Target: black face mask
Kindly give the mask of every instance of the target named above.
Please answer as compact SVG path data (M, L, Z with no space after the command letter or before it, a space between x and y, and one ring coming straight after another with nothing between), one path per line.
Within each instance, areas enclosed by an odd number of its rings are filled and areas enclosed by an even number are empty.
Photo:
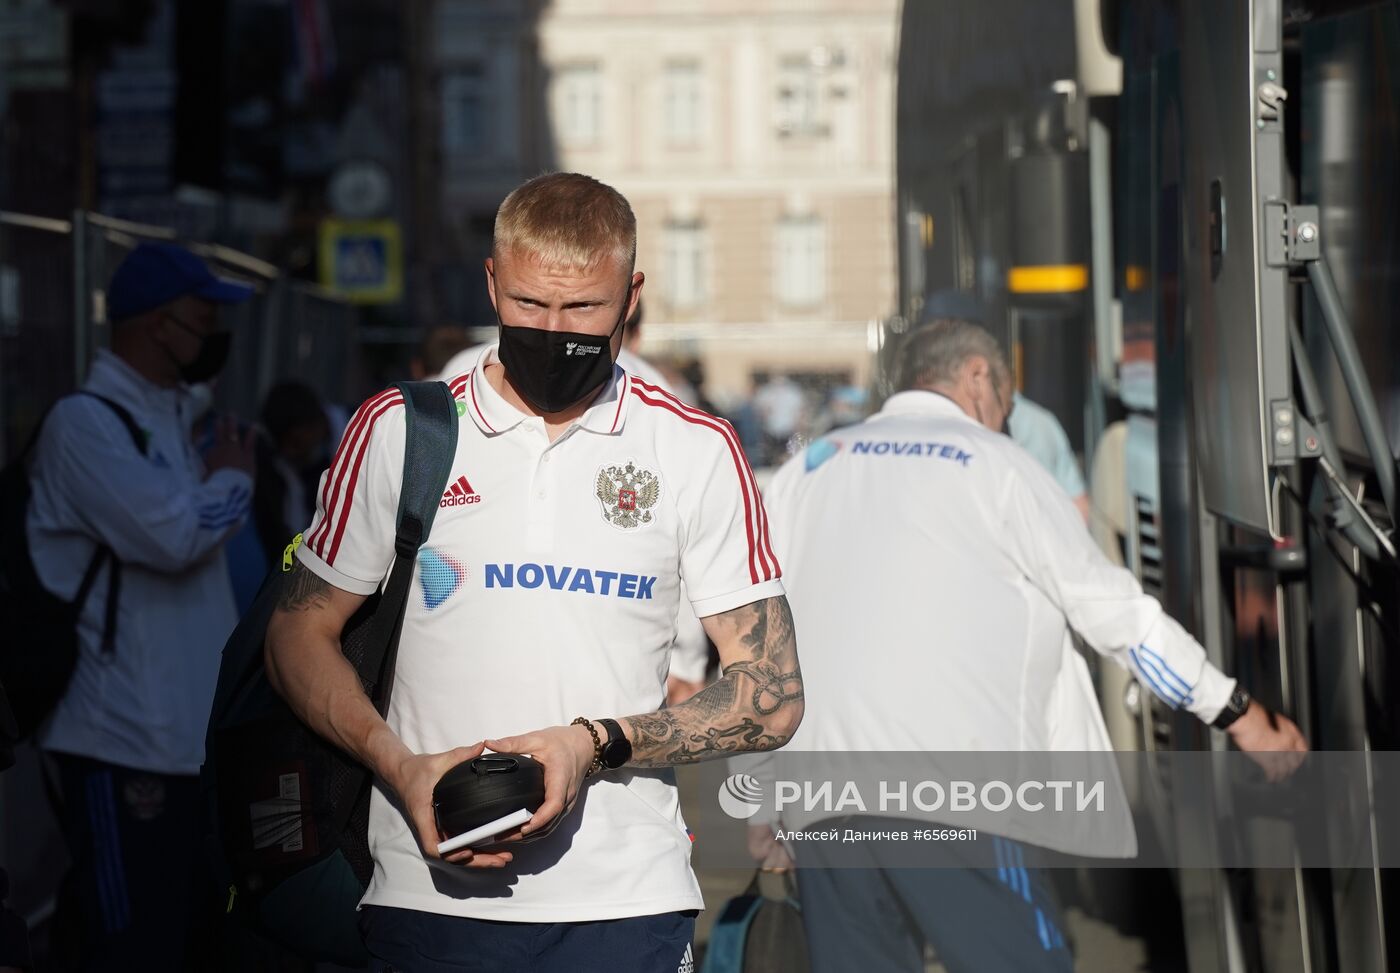
M622 316L609 334L605 336L504 325L497 313L500 330L499 356L511 384L522 397L541 413L552 414L566 410L594 394L611 376L614 362L610 342L625 320L628 303L624 301Z
M201 342L200 349L195 358L187 364L181 364L176 360L182 380L189 385L207 381L221 372L227 361L231 345L231 337L229 331L220 331L202 335L176 317L169 315L170 319L185 331L199 338Z

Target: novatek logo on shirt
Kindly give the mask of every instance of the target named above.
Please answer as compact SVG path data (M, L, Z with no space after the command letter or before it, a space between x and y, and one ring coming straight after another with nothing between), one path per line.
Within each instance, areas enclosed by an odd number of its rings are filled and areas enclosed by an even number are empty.
M973 454L967 452L955 446L933 442L865 441L858 441L853 444L851 451L855 455L865 454L907 456L925 456L955 461L966 467L973 458Z
M470 504L475 504L481 502L481 496L474 491L465 476L460 476L445 492L439 508L443 508Z
M534 589L545 587L554 590L630 599L651 600L657 577L578 567L531 563L515 564L485 564L485 588L515 588Z

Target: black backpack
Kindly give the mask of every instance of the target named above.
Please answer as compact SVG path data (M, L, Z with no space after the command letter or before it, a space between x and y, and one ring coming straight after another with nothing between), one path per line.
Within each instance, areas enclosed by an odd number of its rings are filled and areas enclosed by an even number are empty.
M263 664L266 628L280 598L298 538L287 550L280 570L273 570L225 646L207 737L202 782L208 814L207 841L215 873L227 891L227 912L245 932L311 959L361 967L367 960L356 924L356 909L374 868L367 838L371 776L368 770L304 725L269 684ZM370 596L343 629L342 649L381 716L387 712L398 640L419 549L429 535L455 456L458 428L456 405L446 383L402 382L407 435L393 564L382 591Z
M73 601L51 594L40 582L33 563L26 530L26 518L31 496L28 463L43 426L43 420L18 457L0 472L0 629L12 634L0 656L0 684L7 690L20 739L30 738L59 703L74 673L79 655L77 621L104 564L110 564L101 651L108 655L114 652L122 565L107 545L99 543L86 568ZM87 391L76 393L101 401L123 422L137 450L145 456L148 438L127 409L108 398Z

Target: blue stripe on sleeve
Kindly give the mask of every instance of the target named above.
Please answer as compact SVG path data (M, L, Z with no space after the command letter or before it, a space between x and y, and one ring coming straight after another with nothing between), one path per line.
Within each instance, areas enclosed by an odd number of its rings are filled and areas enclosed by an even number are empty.
M237 485L226 496L206 503L200 508L201 512L215 511L223 508L233 503L240 502L250 497L250 491L242 485Z
M1158 666L1165 676L1180 687L1181 691L1188 699L1192 691L1193 687L1170 667L1160 654L1143 644L1138 647L1145 655L1150 657Z
M1174 708L1178 707L1183 700L1182 694L1165 684L1154 666L1140 657L1135 649L1130 649L1129 654L1139 674L1148 682L1155 693Z
M200 526L206 529L220 529L238 520L246 515L251 506L251 498L246 496L232 498L217 508L200 511Z
M198 510L201 517L217 517L231 510L248 506L251 501L251 496L245 488L239 487L227 497L221 501L201 506Z

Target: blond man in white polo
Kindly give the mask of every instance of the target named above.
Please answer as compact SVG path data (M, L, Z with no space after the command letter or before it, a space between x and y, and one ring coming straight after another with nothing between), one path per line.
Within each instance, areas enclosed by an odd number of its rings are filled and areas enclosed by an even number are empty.
M324 481L291 588L269 629L269 669L275 684L306 723L372 768L378 777L369 826L376 873L363 902L367 945L379 970L679 971L690 968L693 916L702 905L670 767L784 745L800 722L804 706L793 629L761 499L732 428L616 367L623 322L639 298L645 277L634 270L635 220L625 198L587 176L563 173L539 177L517 188L500 207L486 276L501 325L501 341L451 385L462 416L449 505L440 511L423 554L399 649L392 707L381 721L338 649L341 628L389 569L405 430L398 392L389 390L361 406ZM430 792L444 771L484 749L530 753L546 767L546 802L522 830L532 832L566 814L552 834L495 854L461 851L439 859ZM661 710L682 578L689 598L722 656L721 679L681 706Z

